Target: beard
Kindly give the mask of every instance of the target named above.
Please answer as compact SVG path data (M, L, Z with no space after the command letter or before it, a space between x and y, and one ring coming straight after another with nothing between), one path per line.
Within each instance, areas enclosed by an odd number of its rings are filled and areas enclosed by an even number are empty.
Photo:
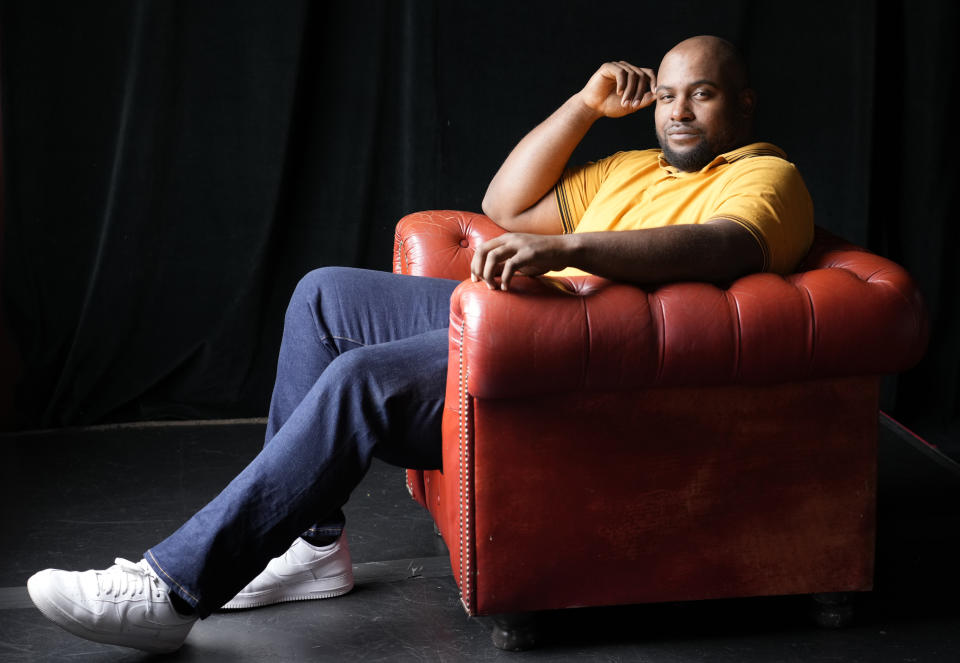
M739 132L735 129L735 121L731 117L727 122L727 126L722 127L713 136L711 141L700 129L699 140L694 146L687 148L682 151L677 151L670 148L666 139L666 129L656 131L657 138L665 159L671 165L682 171L689 172L699 171L719 155L734 148L742 141L738 141Z
M673 151L667 143L664 136L658 132L657 137L665 159L671 165L682 171L688 172L699 171L713 160L719 153L702 135L696 145L682 152Z

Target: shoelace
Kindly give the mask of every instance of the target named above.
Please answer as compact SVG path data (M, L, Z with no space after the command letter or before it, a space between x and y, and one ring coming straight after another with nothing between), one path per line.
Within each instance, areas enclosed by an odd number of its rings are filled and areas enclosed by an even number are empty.
M121 558L115 558L115 566L97 574L98 591L107 595L126 596L128 592L132 596L141 595L147 591L152 591L158 583L153 575L142 566Z

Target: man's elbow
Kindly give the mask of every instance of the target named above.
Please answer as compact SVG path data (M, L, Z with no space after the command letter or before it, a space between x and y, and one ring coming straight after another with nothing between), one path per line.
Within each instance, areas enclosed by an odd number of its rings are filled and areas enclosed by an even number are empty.
M491 218L494 218L494 209L492 204L490 200L489 193L484 195L484 196L481 202L481 209L485 215Z
M495 198L490 196L488 192L484 197L481 203L481 208L484 214L496 223L502 227L507 227L513 216L503 209L503 206L498 204Z
M763 271L765 266L765 251L759 238L739 224L731 221L722 220L698 226L711 234L705 238L708 244L702 248L702 257L713 266L708 269L712 276L709 280L718 283L729 283L741 277Z
M495 198L491 197L489 190L485 194L481 204L481 208L484 214L495 221L503 216L497 206Z

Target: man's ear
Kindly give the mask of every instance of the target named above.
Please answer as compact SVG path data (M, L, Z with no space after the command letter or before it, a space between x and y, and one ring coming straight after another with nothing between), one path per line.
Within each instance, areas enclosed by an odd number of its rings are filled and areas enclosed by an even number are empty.
M744 88L739 94L738 102L741 113L744 117L752 117L754 113L756 104L756 95L753 89L749 88Z

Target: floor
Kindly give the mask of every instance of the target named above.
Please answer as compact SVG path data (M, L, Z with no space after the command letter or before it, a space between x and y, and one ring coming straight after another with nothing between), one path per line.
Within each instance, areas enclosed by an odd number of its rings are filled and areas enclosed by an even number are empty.
M34 571L47 567L78 569L107 567L117 555L136 561L145 549L163 537L212 496L260 449L263 422L124 426L0 435L4 451L0 492L3 544L0 548L0 661L136 661L156 659L183 661L558 661L729 662L767 661L960 662L960 466L924 446L890 421L881 421L876 591L858 597L856 622L843 630L821 630L809 622L805 597L763 598L560 611L543 615L544 642L538 650L516 654L498 651L490 644L491 621L465 617L443 548L426 513L407 496L401 470L376 463L345 509L358 587L345 597L212 616L195 627L180 652L163 658L77 639L45 620L29 601L24 582Z

